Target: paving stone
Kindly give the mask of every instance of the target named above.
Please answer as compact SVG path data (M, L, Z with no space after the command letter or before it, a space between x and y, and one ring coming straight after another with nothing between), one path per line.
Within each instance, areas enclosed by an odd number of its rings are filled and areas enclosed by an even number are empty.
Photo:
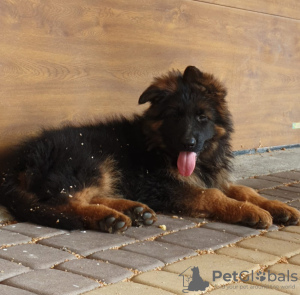
M266 237L282 240L300 244L300 234L284 231L272 231L274 232L269 232L264 235Z
M26 273L6 280L2 283L7 285L36 293L42 295L75 295L83 293L99 287L99 283L87 278L81 276L76 274L65 272L59 270L51 269L45 270L37 270Z
M299 197L297 193L284 190L274 189L269 189L261 191L258 193L263 193L264 195L277 196L281 198L283 198L287 199L291 201L292 200L297 200Z
M268 268L265 272L268 270L272 273L278 274L283 273L287 278L288 276L291 283L291 279L296 278L299 280L300 278L300 266L298 265L289 264L283 263L278 263L280 264L273 265L269 267ZM288 278L286 280L287 282Z
M228 244L234 243L240 240L242 238L235 235L229 234L231 233L226 233L201 227L199 228L195 228L177 232L158 238L157 241L160 241L182 246L188 248L196 250L206 250L210 249L214 250L219 248Z
M200 228L206 228L215 230L220 231L224 233L228 233L233 234L238 236L243 237L254 235L258 235L261 234L261 231L251 228L239 225L222 223L218 222L212 222L204 225Z
M142 240L148 239L152 237L156 237L171 231L176 231L189 228L196 226L196 223L191 221L192 220L186 220L182 218L173 218L169 216L158 214L157 216L157 220L153 226L147 227L132 227L128 229L128 230L124 232L124 235L127 236L134 238L141 241ZM164 225L166 226L166 230L159 228L160 225Z
M275 200L280 201L284 203L286 203L290 201L289 199L280 197L279 196L269 195L262 193L260 193L261 196L269 200Z
M137 283L148 285L153 287L160 288L173 293L182 295L184 287L183 286L183 277L181 277L177 274L163 271L152 271L144 273L143 273L133 278L132 280ZM199 292L188 292L188 294L199 294ZM210 289L210 287L209 286L206 290L206 291Z
M123 267L135 269L141 271L146 271L151 270L155 268L164 266L164 263L161 261L152 257L147 256L140 254L122 250L118 249L119 250L110 250L100 251L95 253L88 257L92 259L97 259L109 262Z
M141 242L129 245L122 248L124 250L142 254L151 257L153 257L165 263L171 263L180 259L191 256L197 255L197 253L193 250L176 245L174 245L162 242L154 241L144 241L146 242Z
M2 281L8 278L24 273L30 271L31 269L22 265L2 259L0 259L0 281ZM0 293L1 295L1 291Z
M293 201L287 204L290 206L299 210L300 210L300 202L298 199L297 201Z
M240 282L240 283L233 284L225 286L222 287L209 293L209 294L216 295L230 295L234 294L253 295L257 294L260 295L282 295L287 294L273 289L259 288L259 286L257 286Z
M291 180L300 181L300 172L298 171L288 171L284 172L280 172L271 174L271 175L276 177L285 178Z
M276 187L280 185L280 183L272 181L265 180L263 179L252 178L248 179L238 180L236 183L241 185L248 186L255 189L259 190L263 189L272 188Z
M288 259L288 261L291 265L292 264L300 266L300 254L296 255Z
M164 233L164 231L156 226L156 222L154 225L147 227L131 227L125 231L122 235L132 238L133 238L140 241L148 239L154 237L156 237Z
M291 183L292 182L290 179L277 177L278 176L268 175L263 175L261 176L256 176L255 179L261 179L270 181L275 182L279 183L278 184L278 185Z
M124 295L131 295L135 294L150 295L170 295L175 294L164 290L157 288L137 283L131 282L122 282L108 286L103 287L83 294L84 295L119 295L117 294Z
M57 250L57 249L36 244L27 244L23 245L19 245L10 247L6 249L0 249L0 257L6 259L19 263L21 263L25 266L28 266L34 269L41 269L50 267L58 263L63 262L68 259L75 259L76 257L64 251Z
M262 281L256 280L252 281L249 281L249 284L254 284L252 285L257 286L257 289L252 289L254 295L256 290L257 294L261 294L259 290L264 290L264 288L268 288L270 289L272 293L270 294L275 294L275 291L281 291L285 293L290 294L299 295L300 291L300 282L299 280L295 282L278 281L271 282L267 280Z
M279 256L285 256L289 258L290 257L299 253L300 253L300 249L299 244L293 243L292 242L275 239L262 236L257 236L259 237L255 237L239 242L237 245L244 248L253 249L256 251L260 251Z
M34 293L27 291L12 287L4 285L0 285L0 294L3 295L36 295L36 293Z
M277 231L279 228L277 225L273 224L267 229L265 230L269 232L272 231ZM263 229L262 232L264 231Z
M157 226L161 225L165 225L166 227L166 231L177 231L179 230L191 228L196 226L198 224L194 222L181 217L177 218L173 218L172 216L160 215L156 216L158 217L156 222L155 225Z
M263 252L256 251L244 248L238 247L225 247L216 251L217 254L221 254L235 258L247 261L255 264L266 265L270 265L274 264L279 261L280 257L270 254Z
M3 230L0 230L0 246L13 245L30 242L32 240L30 237L17 233L15 233Z
M288 226L286 227L285 227L281 230L283 231L292 232L300 234L300 226Z
M111 234L93 231L73 231L73 232L53 237L40 241L38 242L41 244L54 247L56 248L70 250L78 254L85 256L94 253L94 252L120 246L131 243L135 241L134 239L117 234Z
M18 224L14 224L3 227L2 229L11 231L12 232L17 232L30 237L35 238L45 238L66 233L66 231L61 230L42 226L34 224L28 223L16 223Z
M174 219L175 218L177 217L180 219L183 218L186 220L192 221L194 223L198 225L208 223L206 222L210 222L210 220L206 218L199 218L186 216L182 217L178 217L179 216L174 215Z
M192 276L192 267L198 267L201 276L203 280L208 281L211 285L216 286L223 284L227 284L233 281L233 277L226 279L226 282L223 277L217 278L213 278L213 272L218 271L223 274L227 273L231 273L234 271L238 273L243 272L249 272L249 273L253 270L254 272L260 269L260 265L251 263L250 262L219 254L205 254L178 262L167 266L163 268L163 271L179 274L183 274L186 276Z
M294 192L300 199L300 189L298 187L288 186L282 186L277 189L281 190L288 191L290 192Z
M122 267L116 265L98 261L90 259L77 259L79 260L74 260L66 262L56 266L56 269L64 270L87 277L94 279L99 280L107 284L114 283L118 282L126 278L130 278L134 273Z

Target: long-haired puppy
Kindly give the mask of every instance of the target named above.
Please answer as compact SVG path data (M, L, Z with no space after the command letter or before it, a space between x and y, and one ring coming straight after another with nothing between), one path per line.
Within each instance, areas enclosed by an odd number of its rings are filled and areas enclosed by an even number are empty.
M120 118L91 125L76 127L72 126L43 131L39 136L30 139L20 145L15 152L16 163L4 174L0 190L0 203L5 206L21 221L29 221L53 227L68 229L84 228L110 232L121 232L131 226L152 225L156 219L155 211L170 212L196 217L203 216L230 223L238 223L258 228L266 228L273 223L287 224L297 224L300 216L298 211L279 201L270 201L260 196L251 188L232 184L229 180L231 161L230 137L233 130L232 119L225 100L226 92L225 87L210 74L204 73L195 67L189 65L184 72L174 71L156 79L142 94L139 99L139 104L151 103L142 116L136 115L132 119Z

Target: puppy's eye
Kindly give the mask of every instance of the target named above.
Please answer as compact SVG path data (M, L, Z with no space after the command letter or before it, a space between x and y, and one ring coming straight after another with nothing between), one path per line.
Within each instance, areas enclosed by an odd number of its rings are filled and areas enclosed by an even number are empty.
M197 115L196 117L197 121L201 122L205 122L209 119L204 115L202 113L201 115Z

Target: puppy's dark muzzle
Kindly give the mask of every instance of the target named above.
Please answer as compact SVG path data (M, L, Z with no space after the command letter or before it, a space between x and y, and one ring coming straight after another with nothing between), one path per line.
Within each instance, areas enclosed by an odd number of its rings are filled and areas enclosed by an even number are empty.
M187 151L192 151L196 146L197 142L195 138L193 137L184 137L181 141L183 149Z

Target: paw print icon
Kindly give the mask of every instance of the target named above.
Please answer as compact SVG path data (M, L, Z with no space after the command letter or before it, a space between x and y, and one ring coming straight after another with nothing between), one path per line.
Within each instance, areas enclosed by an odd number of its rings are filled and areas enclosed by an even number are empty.
M266 276L264 272L259 271L256 276L256 279L262 282L262 281L266 280Z

